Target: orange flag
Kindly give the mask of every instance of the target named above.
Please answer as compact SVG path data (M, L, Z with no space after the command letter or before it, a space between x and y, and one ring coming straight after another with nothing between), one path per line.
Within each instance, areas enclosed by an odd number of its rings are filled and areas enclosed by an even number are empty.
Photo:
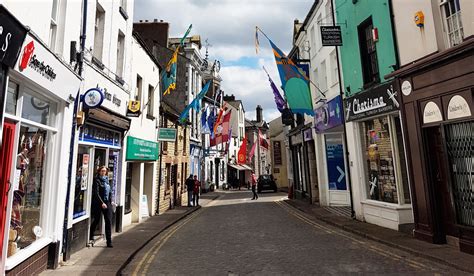
M240 164L245 164L246 162L246 149L247 139L245 136L242 142L242 143L238 152L238 158L237 163Z

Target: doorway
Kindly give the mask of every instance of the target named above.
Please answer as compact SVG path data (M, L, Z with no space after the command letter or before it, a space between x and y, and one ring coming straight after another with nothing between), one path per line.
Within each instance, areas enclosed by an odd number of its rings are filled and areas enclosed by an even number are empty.
M178 189L177 185L178 175L178 166L177 164L173 164L171 168L171 182L173 186L173 199L172 208L174 208L174 206L178 206L180 205L178 202Z
M98 169L103 166L107 166L107 161L108 163L107 156L107 149L103 148L95 148L94 151L94 157L93 155L94 161L94 165L93 178L95 178L97 174ZM98 225L94 231L94 236L100 236L104 233L103 229L104 227L103 218L101 214L100 218L101 217L100 221ZM89 240L94 238L93 237L89 237ZM94 208L90 208L91 212ZM91 202L92 205L92 199L90 202ZM92 221L89 222L92 223Z
M10 179L12 163L12 157L14 144L15 130L15 124L6 121L3 125L3 141L0 147L0 209L0 228L2 240L0 243L1 247L0 248L3 248L4 237L5 233L6 217L6 213L8 198L8 194L11 188L12 184L10 183ZM0 253L0 259L3 259L2 253Z

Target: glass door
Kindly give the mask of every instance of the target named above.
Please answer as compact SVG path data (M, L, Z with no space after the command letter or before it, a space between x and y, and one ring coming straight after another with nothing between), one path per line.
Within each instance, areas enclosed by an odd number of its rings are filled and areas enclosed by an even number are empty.
M91 166L91 147L80 145L78 149L76 168L75 190L74 193L73 219L79 218L86 215L87 211L87 207L86 205L88 192L87 191L92 188L92 178L94 174L93 168Z

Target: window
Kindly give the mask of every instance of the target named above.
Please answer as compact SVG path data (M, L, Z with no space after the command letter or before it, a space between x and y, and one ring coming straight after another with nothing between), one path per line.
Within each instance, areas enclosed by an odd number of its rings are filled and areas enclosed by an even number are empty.
M148 91L148 102L144 104L148 105L147 106L147 116L149 116L149 118L153 118L154 120L154 87L150 85L149 84Z
M127 0L120 0L120 4L119 11L121 15L122 15L125 20L129 19L128 18L127 9Z
M311 28L310 33L310 38L312 46L314 45L315 50L317 47L316 48L317 43L316 38L315 27L314 24Z
M410 201L407 176L406 172L401 172L407 168L404 166L405 158L403 148L400 148L401 144L399 137L401 138L401 129L399 124L394 122L399 117L383 116L362 123L361 132L364 142L363 146L366 160L367 195L369 199L392 203L409 203Z
M326 66L326 61L323 61L320 66L320 71L319 78L320 76L320 81L319 83L320 87L319 87L321 91L325 92L328 88L327 82L328 83L327 77Z
M378 63L375 42L373 41L372 32L373 26L371 17L370 17L358 26L359 43L360 49L361 59L363 78L363 83L366 85L381 81L379 79Z
M79 146L78 150L77 159L76 170L75 189L74 196L73 219L86 215L86 208L85 203L87 202L86 197L87 193L86 192L90 185L89 181L91 173L89 172L90 164L90 160L89 147Z
M103 47L104 34L105 16L105 11L97 2L96 15L95 22L94 41L93 56L100 61L102 61Z
M337 83L338 81L338 63L336 54L335 49L330 55L330 59L332 71L331 74L331 84L333 85Z
M5 112L9 114L15 115L16 113L18 95L19 85L11 81L8 83L7 96L5 108Z
M165 173L166 173L165 177L166 187L166 191L169 191L171 186L171 165L170 163L166 163L165 168Z
M186 155L187 151L186 150L186 142L187 138L186 136L187 132L187 128L185 127L181 128L183 129L183 137L182 141L183 145L182 151L183 149L183 155Z
M332 24L333 22L333 17L331 9L331 1L333 0L329 0L326 2L325 9L325 15L326 23L328 24Z
M445 19L446 29L448 37L449 44L451 47L461 43L464 37L463 30L459 0L446 0L440 5L443 7Z
M137 101L141 101L142 99L142 78L137 74L136 80L136 84L135 99Z
M50 103L48 100L41 98L35 94L28 92L23 93L22 118L46 125L51 125L54 120L53 116L54 104Z
M54 51L55 50L56 38L58 22L58 13L59 3L58 5L59 0L53 0L50 24L49 43L49 45L50 49Z
M123 77L124 57L124 50L125 36L122 31L119 30L117 44L117 60L116 75L122 78Z
M315 29L317 30L315 30L317 34L317 45L316 43L318 51L322 48L322 43L320 29L319 27L322 23L322 16L323 15L319 14L317 20L318 28Z

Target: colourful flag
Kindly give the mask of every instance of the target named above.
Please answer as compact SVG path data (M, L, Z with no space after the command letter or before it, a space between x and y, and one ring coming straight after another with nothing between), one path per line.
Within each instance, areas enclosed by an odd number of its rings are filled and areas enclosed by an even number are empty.
M177 64L177 58L179 50L179 45L174 52L166 67L166 69L163 74L162 76L162 80L164 91L163 95L171 94L170 93L171 91L176 89Z
M210 81L208 81L205 86L204 86L200 92L196 97L190 104L186 106L185 110L180 114L179 121L182 123L184 123L187 119L189 115L189 111L192 107L193 108L198 111L200 110L200 102L208 90L210 85Z
M228 137L226 145L225 153L227 153L228 152L231 141L232 133L232 128L229 129Z
M228 133L230 125L231 112L226 113L223 117L222 115L222 120L221 124L216 124L215 129L214 137L211 137L210 142L210 146L214 146L222 143L228 140Z
M259 30L257 26L256 25L255 38L255 44L256 54L258 54L259 50L259 45L258 30Z
M192 24L190 24L190 25L182 38L181 37L180 44L182 46L184 46L184 41L189 34L192 28Z
M249 161L251 161L255 152L255 148L256 148L257 143L256 141L254 142L249 154Z
M211 108L210 111L210 113L207 119L207 123L211 137L212 139L214 136L214 130L215 120L216 120L214 108Z
M227 103L225 102L224 101L224 105L220 108L217 118L215 122L214 128L214 132L218 131L217 130L217 126L218 128L221 123L221 120Z
M268 150L269 146L269 144L266 138L264 137L263 136L259 128L259 140L260 146L261 146L266 149Z
M209 133L209 130L207 120L207 111L208 107L207 107L203 109L201 115L201 127L202 133Z
M240 164L245 164L246 162L246 151L247 139L245 136L244 138L241 145L239 150L238 153L237 163Z
M270 76L266 70L264 66L263 68L267 75L269 79L270 85L272 89L274 95L274 99L278 110L279 110L281 114L286 106L286 102L281 95L278 89L274 83Z

